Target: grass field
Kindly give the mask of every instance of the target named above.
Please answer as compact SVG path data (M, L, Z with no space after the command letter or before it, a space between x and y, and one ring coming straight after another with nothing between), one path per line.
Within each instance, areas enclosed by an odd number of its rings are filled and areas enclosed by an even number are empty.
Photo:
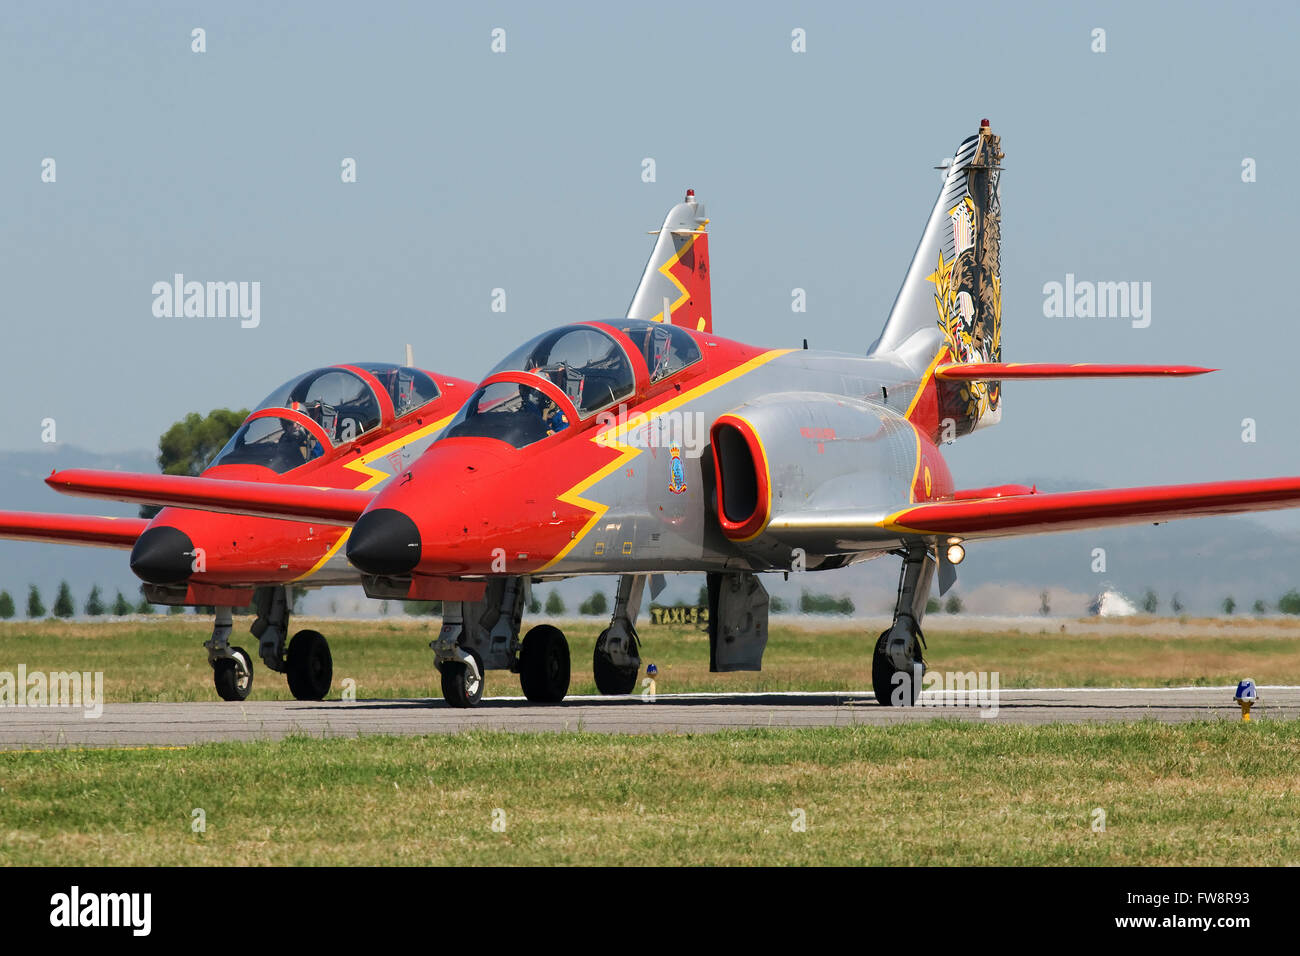
M962 628L958 620L939 617L927 622L927 660L933 670L998 671L1002 687L1226 685L1248 675L1261 684L1300 684L1300 623L1288 620L1224 622L1137 621L1097 628L1090 622L1051 622L996 631ZM211 622L195 618L160 617L153 620L90 623L51 621L0 623L0 671L14 671L21 662L31 671L102 671L108 701L178 701L214 699L210 671L201 645L211 631ZM881 625L826 622L803 625L773 624L762 673L709 674L706 634L690 628L643 627L643 661L659 665L659 692L720 691L865 690L870 686L870 649ZM359 698L426 697L439 694L428 643L436 634L438 618L400 618L370 621L295 620L295 627L315 627L329 638L335 662L334 697L338 697L344 678L354 679ZM573 655L571 694L594 693L590 651L603 622L564 624ZM260 665L246 619L237 618L234 642L247 648L256 660L253 699L290 699L284 678ZM488 695L518 695L517 677L496 670L488 674Z
M645 736L498 733L214 744L171 750L0 752L0 864L905 864L1299 864L1300 856L1300 723L1251 723L1016 726L936 722L892 726ZM1300 628L1289 621L1044 622L997 629L953 618L930 622L928 660L936 670L998 670L1002 687L1228 684L1247 674L1261 683L1300 683ZM211 629L202 619L161 618L137 621L0 623L0 670L100 670L109 701L210 700L214 693L201 645ZM762 673L709 675L707 638L691 628L645 628L643 657L660 665L660 692L712 690L833 690L869 688L869 649L880 624L823 622L773 625ZM436 696L429 642L438 619L295 622L327 633L335 655L335 697L344 677L355 679L359 697ZM565 623L574 659L573 693L593 693L589 652L601 622ZM258 665L254 699L288 699L284 679ZM492 671L488 693L516 694L516 678ZM194 809L205 812L206 831L191 830ZM1096 808L1106 812L1105 832L1093 831ZM792 829L801 810L807 830Z
M1300 724L1261 720L1248 726L1235 722L1028 727L935 723L874 727L633 737L580 734L522 735L495 733L204 745L182 750L0 753L0 862L16 865L185 864L861 864L1268 865L1300 863ZM206 832L192 832L195 808L205 811ZM1105 812L1105 832L1093 832L1098 807ZM807 830L793 829L801 809Z

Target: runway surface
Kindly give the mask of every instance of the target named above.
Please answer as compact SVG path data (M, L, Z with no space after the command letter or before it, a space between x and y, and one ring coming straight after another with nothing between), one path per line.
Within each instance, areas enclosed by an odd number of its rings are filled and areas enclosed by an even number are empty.
M365 700L352 702L134 703L106 705L98 718L87 718L79 708L3 708L0 712L0 750L37 750L54 748L183 746L208 741L278 739L291 734L352 737L357 735L455 733L476 730L555 732L656 733L701 733L728 729L879 725L944 717L986 723L1044 724L1055 722L1097 722L1151 719L1174 722L1208 719L1241 720L1231 687L1208 688L1040 689L1003 690L980 706L935 706L923 696L923 707L880 707L869 694L847 693L721 694L661 695L649 703L640 698L574 697L559 705L534 705L521 698L490 698L471 711L448 708L441 700ZM1300 687L1265 687L1251 715L1255 719L1295 719L1300 716Z

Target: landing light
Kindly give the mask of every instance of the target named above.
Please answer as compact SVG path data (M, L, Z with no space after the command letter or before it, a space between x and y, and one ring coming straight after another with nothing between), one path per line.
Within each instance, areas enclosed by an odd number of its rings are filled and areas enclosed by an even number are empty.
M964 547L960 544L950 544L947 549L947 560L953 565L958 565L963 561L965 554Z

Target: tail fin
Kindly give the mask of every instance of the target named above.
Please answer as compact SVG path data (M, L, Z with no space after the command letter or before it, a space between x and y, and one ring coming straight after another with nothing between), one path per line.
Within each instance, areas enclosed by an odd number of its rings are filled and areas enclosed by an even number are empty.
M934 390L934 402L926 402L928 425L952 438L997 422L1001 416L1000 381L933 381L932 370L937 363L1001 363L1000 197L1001 143L984 119L979 132L963 141L956 151L908 272L880 337L870 350L872 354L893 353L925 376L918 390Z
M693 189L687 189L685 201L671 208L658 234L658 238L627 312L627 317L662 321L704 332L712 332L711 297L709 273L707 223L704 205L696 201Z

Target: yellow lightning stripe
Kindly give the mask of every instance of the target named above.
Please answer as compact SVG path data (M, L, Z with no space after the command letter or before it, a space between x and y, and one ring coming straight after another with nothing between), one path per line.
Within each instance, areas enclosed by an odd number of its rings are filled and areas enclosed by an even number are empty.
M680 293L676 301L669 304L669 313L666 317L662 311L652 317L651 321L662 322L670 322L672 313L690 297L686 288L671 272L672 267L677 264L685 253L692 248L698 235L704 234L710 220L706 219L696 233L663 265L657 270L676 286Z
M944 345L939 350L919 380L916 391L903 415L906 419L910 420L916 406L924 392L926 384L934 373L942 358L947 353L947 349Z
M585 491L641 453L643 449L625 444L624 439L627 433L680 406L701 397L775 359L790 353L793 349L778 349L766 352L683 393L653 409L641 412L615 428L606 430L588 439L592 443L617 449L620 453L618 457L585 478L557 497L558 501L590 511L592 515L575 537L538 571L545 571L558 563L580 542L608 511L608 505L582 497Z
M914 503L916 502L915 490L918 477L919 478L922 465L922 451L919 430L913 426L912 429L915 443L916 465L914 469L911 482L908 490L909 498L909 502Z
M370 466L369 462L385 456L392 451L419 440L444 428L454 416L447 416L413 432L409 433L365 454L355 461L346 463L344 467L366 476L364 481L353 490L368 490L391 476L384 472ZM314 566L302 575L292 579L292 583L302 581L318 573L338 552L344 546L350 535L351 528L347 528Z
M391 476L389 474L369 466L369 462L385 456L392 451L408 445L442 429L450 422L454 415L449 415L411 433L402 436L382 446L367 453L355 461L346 463L344 467L368 476L366 480L354 490L367 490Z

